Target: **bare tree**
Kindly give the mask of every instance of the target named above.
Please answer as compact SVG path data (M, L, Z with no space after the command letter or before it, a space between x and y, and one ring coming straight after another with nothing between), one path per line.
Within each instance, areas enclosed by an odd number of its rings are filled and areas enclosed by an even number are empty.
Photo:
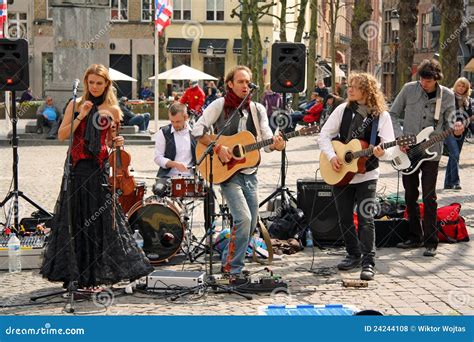
M435 2L441 14L440 43L439 46L439 60L441 64L444 76L444 79L440 82L446 86L451 87L459 76L458 49L459 51L459 37L461 32L465 25L463 22L464 8L463 0L437 0Z
M331 64L331 85L332 91L334 94L336 90L335 73L336 72L335 67L336 45L335 46L336 28L337 22L339 18L344 18L340 13L341 9L348 5L344 0L327 0L327 5L329 5L329 19L326 19L325 13L321 13L322 17L326 24L329 28L330 32L330 36Z
M414 58L417 24L418 8L419 0L400 0L399 7L400 22L399 41L399 61L397 67L397 84L395 85L394 94L407 82L411 81L412 75L412 67Z
M369 59L369 51L368 42L371 37L364 33L364 25L370 20L373 11L370 0L355 0L354 7L354 13L351 24L352 34L351 43L350 45L351 51L356 52L351 54L351 58L350 62L351 70L367 71ZM362 35L360 34L362 29Z
M300 4L299 5L299 12L297 20L297 28L295 34L294 42L297 43L301 42L303 36L306 19L306 11L308 3L308 0L301 0ZM293 96L293 108L296 109L298 108L299 97L299 93L295 93Z
M315 86L315 72L316 52L317 30L318 0L310 0L310 22L309 41L308 50L307 73L307 86L306 93L308 100L311 94L314 90Z

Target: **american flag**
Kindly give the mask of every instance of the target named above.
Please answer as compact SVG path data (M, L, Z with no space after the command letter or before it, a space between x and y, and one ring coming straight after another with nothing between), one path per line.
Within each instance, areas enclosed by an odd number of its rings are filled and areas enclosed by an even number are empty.
M4 38L4 34L3 30L4 26L4 23L7 22L7 0L0 0L0 38Z
M173 10L173 8L171 0L155 0L155 26L157 30L158 33L161 33L164 28L171 24L171 18Z

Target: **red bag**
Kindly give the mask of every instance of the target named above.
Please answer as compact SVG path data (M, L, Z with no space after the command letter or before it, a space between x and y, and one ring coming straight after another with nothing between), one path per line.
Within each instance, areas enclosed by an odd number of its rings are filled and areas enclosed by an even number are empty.
M462 206L458 203L452 203L450 205L438 208L437 213L437 217L438 237L440 242L445 242L454 243L464 241L469 241L469 236L466 227L465 222L463 217L459 215Z

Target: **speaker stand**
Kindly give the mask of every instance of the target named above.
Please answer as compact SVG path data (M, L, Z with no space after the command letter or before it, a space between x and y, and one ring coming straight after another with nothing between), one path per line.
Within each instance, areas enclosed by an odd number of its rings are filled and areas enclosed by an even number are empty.
M20 197L22 198L42 212L45 216L52 217L52 214L31 199L21 191L19 191L18 176L18 142L19 140L17 132L16 102L15 95L15 91L12 91L12 113L11 117L12 125L12 136L11 141L13 152L13 190L9 192L5 198L0 204L0 208L4 207L7 202L13 197L13 203L11 204L13 207L13 217L14 227L19 233L19 224L18 201ZM5 228L6 228L10 225L12 210L9 210L9 213L6 219Z

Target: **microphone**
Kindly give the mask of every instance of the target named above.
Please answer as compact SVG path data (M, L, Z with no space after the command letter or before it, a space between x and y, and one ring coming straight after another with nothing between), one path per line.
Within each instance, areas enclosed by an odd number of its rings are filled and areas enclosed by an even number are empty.
M80 81L79 79L75 79L73 82L73 94L76 95Z
M258 86L257 85L253 83L249 83L249 85L248 85L250 89L257 89L260 87Z

